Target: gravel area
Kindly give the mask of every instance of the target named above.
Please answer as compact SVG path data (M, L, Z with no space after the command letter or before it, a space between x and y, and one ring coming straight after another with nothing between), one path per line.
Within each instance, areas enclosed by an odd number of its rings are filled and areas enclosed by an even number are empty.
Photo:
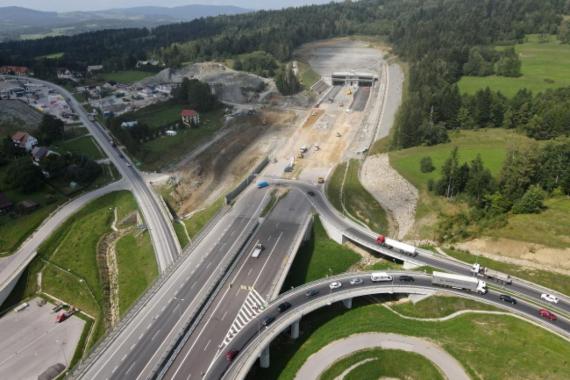
M418 199L418 190L404 178L394 169L390 166L388 154L380 154L382 155L370 156L364 161L360 175L360 179L362 184L391 216L397 227L397 238L402 239L409 231L414 223L416 207Z

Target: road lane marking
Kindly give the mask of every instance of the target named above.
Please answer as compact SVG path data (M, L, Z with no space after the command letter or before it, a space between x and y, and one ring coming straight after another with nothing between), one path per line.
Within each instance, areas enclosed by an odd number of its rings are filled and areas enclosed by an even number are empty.
M226 311L221 318L221 321L223 321L227 315L229 313Z
M211 339L209 340L208 341L204 347L203 351L205 352L206 351L208 347L211 342Z

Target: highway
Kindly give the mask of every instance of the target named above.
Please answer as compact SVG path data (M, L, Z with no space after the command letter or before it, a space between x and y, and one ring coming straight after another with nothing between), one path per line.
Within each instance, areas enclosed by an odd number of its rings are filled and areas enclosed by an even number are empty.
M232 336L229 331L237 332L251 321L280 290L279 277L284 273L285 264L296 251L305 231L305 222L310 216L310 205L302 191L292 189L284 198L280 200L244 249L231 274L220 286L220 290L212 300L202 320L196 324L192 334L188 336L186 341L165 373L164 379L177 379L200 378L207 370L211 360L218 352L225 352L225 347L231 343ZM258 241L265 247L259 257L252 257L251 254Z
M275 321L266 328L259 330L257 323L250 323L240 331L226 351L233 350L240 351L231 366L225 357L225 352L221 352L214 358L211 366L204 378L209 379L240 379L244 377L263 349L278 335L303 316L317 309L339 301L359 296L387 293L421 293L437 291L442 291L468 298L496 306L528 319L539 325L555 331L562 335L570 337L570 320L559 317L557 321L551 321L543 319L538 316L539 307L519 299L517 304L513 305L500 301L499 296L501 292L493 290L484 295L460 290L440 287L431 283L431 276L414 272L399 272L390 272L393 277L393 281L383 282L371 282L370 277L371 272L361 272L336 276L306 284L283 294L269 305L256 319L262 320L270 316L275 317ZM288 302L293 306L280 314L276 307L283 302ZM339 289L331 290L328 285L333 281L340 281L343 285ZM405 274L414 278L413 282L405 282L399 281L399 276ZM348 281L353 278L358 278L362 280L361 284L351 285ZM310 297L305 294L310 289L319 293Z
M78 101L65 89L52 83L33 78L26 77L2 76L11 79L17 79L23 82L30 82L44 85L64 96L70 106L83 123L128 184L129 188L133 193L148 227L160 270L164 271L175 259L179 255L181 248L167 211L157 196L145 181L140 173L125 155L112 145L110 136L100 125L90 120L87 113Z
M135 310L135 316L122 328L117 328L116 335L111 334L104 343L74 372L73 376L88 379L144 379L149 378L171 349L188 324L194 319L229 266L258 224L258 216L268 199L267 191L249 188L241 197L239 202L205 233L204 238L190 250L183 253L184 257L178 266L145 302L140 310Z
M310 191L315 195L307 196L315 210L321 217L341 231L346 238L362 246L386 256L405 261L410 261L420 265L430 266L448 272L472 276L471 265L422 249L416 257L410 257L390 249L380 246L376 242L377 233L371 231L341 215L325 197L320 186L310 184L305 182L266 178L272 183L283 185L301 190L306 194ZM538 302L542 302L546 306L559 311L570 313L570 301L567 296L525 281L514 278L511 285L495 285L504 287L505 290ZM551 305L540 300L541 293L553 293L561 300L557 305Z

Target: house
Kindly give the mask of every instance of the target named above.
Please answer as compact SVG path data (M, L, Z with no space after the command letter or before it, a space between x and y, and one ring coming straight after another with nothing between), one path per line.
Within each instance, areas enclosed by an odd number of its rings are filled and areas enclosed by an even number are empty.
M30 200L25 200L20 202L19 202L16 207L20 213L29 213L35 211L38 207L39 209L39 205L37 202Z
M34 163L39 164L40 161L44 159L44 158L54 154L59 155L58 153L50 150L46 147L41 146L36 146L32 149L31 153Z
M15 75L19 76L23 75L27 75L29 73L29 69L27 67L21 66L0 66L0 74Z
M198 125L200 121L198 112L194 110L188 110L186 109L181 111L181 115L182 123L188 127L198 126Z
M15 146L22 148L29 152L32 151L33 147L38 144L38 140L36 138L25 132L18 131L12 136L12 140Z
M4 193L0 192L0 214L6 213L7 212L13 207L13 203L8 199Z
M122 122L121 125L122 128L130 128L134 127L138 125L138 121L130 121L126 122Z
M177 134L177 132L173 130L166 130L166 132L165 132L167 136L176 136Z
M103 70L103 65L90 65L92 66L87 66L87 72L90 73L97 71L99 71Z

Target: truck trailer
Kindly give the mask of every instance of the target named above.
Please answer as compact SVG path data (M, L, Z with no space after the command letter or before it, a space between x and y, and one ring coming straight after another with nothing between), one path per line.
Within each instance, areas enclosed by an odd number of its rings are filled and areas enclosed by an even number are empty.
M506 284L511 284L512 282L510 275L506 274L484 267L477 263L474 263L471 271L479 276L494 280L499 283Z
M452 274L434 271L432 275L432 284L435 285L457 289L466 290L477 293L484 294L487 292L486 286L486 282L473 277L466 276L462 275Z
M401 253L411 256L417 256L418 253L416 247L393 239L387 238L383 235L379 235L376 239L376 243L398 251Z

